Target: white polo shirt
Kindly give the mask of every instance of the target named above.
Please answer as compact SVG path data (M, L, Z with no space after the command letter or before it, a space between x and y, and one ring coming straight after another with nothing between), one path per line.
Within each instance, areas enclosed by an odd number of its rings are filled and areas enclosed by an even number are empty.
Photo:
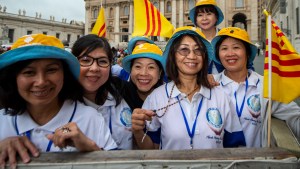
M231 98L231 100L235 107L233 110L237 115L239 111L240 113L239 120L243 129L245 137L246 147L261 147L261 132L263 119L261 115L261 110L260 91L257 85L261 83L260 77L255 73L250 73L253 71L249 70L250 75L243 83L238 83L227 77L224 73L224 71L215 77L220 83L220 85L223 89Z
M112 136L118 147L118 149L125 150L131 150L133 145L131 127L132 127L131 118L132 112L130 108L124 99L122 99L120 104L116 107L116 101L113 96L109 93L108 92L108 97L104 104L100 106L92 102L85 98L84 100L86 104L94 108L104 117L106 125L108 126L112 135Z
M51 142L47 139L46 135L54 132L58 128L68 123L71 118L71 121L76 123L80 129L86 136L92 140L100 147L106 150L115 149L117 146L111 136L109 129L106 125L102 116L92 107L86 106L82 103L77 101L77 105L72 101L68 100L64 102L62 107L56 116L43 126L38 125L35 122L27 112L22 113L24 114L14 116L4 115L4 109L0 110L0 141L8 137L21 135L29 135L30 139L37 148L42 152L46 152L48 147L49 152L66 151L78 151L73 147L68 147L65 149L60 150L60 148L54 146L54 144L48 144Z
M201 89L194 94L191 102L186 98L180 99L187 95L180 92L176 86L175 87L169 103L171 104L179 100L181 104L177 103L169 107L166 113L163 117L159 118L157 116L153 117L152 122L147 122L147 128L151 131L155 131L161 126L161 148L164 149L174 150L187 149L192 149L223 148L223 144L224 130L231 132L241 131L241 127L238 121L238 117L234 114L230 113L230 100L221 89L220 87L215 87L211 89L201 86ZM143 109L154 110L167 106L168 102L167 92L169 96L174 83L173 81L169 83L161 86L154 90L147 98L144 103ZM193 126L196 121L194 135L195 136L190 137L187 128L189 128L191 134L193 130ZM156 112L160 116L163 114L164 110ZM198 108L199 110L199 114L197 118ZM187 118L185 123L184 116ZM189 127L186 126L187 122ZM202 105L200 104L202 99ZM191 144L191 139L192 141L192 147Z

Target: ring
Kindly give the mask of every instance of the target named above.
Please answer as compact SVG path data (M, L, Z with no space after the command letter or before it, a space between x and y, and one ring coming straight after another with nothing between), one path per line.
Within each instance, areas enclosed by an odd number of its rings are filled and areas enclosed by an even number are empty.
M63 134L64 133L68 133L72 131L67 127L63 127L61 129Z

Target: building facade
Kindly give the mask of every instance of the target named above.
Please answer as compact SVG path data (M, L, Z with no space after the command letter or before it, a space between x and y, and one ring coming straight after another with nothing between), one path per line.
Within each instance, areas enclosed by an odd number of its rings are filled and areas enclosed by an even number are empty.
M26 16L26 11L19 11L19 14L7 13L4 9L0 11L0 27L3 31L0 31L0 43L3 44L12 43L16 41L20 37L24 35L40 33L51 35L55 36L61 40L66 40L72 45L80 36L84 35L84 23L82 22L70 21L72 22L67 23L66 19L62 19L62 21L55 21L54 16L50 16L50 20L41 18L41 14L36 14L36 17Z
M261 37L259 33L260 24L258 11L260 7L260 0L250 1L252 0L217 0L218 5L222 10L224 14L224 21L219 26L219 28L234 26L240 27L246 29L251 36L253 42L261 41ZM133 0L102 0L102 4L105 9L105 13L107 29L107 33L106 38L112 43L128 42L130 40L134 22L134 13ZM196 3L196 0L150 0L151 3L172 23L174 27L177 27L189 25L193 25L189 17L189 10L194 7ZM86 14L85 34L89 33L92 29L96 21L101 4L101 0L85 0ZM153 40L157 41L157 42L166 40L160 37L153 37Z
M265 4L267 9L271 14L272 18L275 22L280 28L285 35L290 41L299 54L300 52L300 1L298 0L274 0L270 1L266 0L263 0ZM262 32L265 34L265 31Z

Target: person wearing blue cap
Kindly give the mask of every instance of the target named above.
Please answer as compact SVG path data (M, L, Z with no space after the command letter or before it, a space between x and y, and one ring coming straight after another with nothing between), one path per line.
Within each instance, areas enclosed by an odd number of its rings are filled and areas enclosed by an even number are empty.
M220 82L222 88L230 97L235 107L232 112L238 115L244 134L245 146L249 148L252 147L267 147L267 108L269 103L268 99L263 98L263 77L256 72L248 68L253 61L257 53L257 47L251 42L248 34L245 30L235 27L228 27L220 30L217 36L213 39L212 44L214 48L215 52L213 59L224 66L226 68L221 73L214 75L216 81ZM291 129L297 138L300 138L300 107L294 102L287 104L285 104L274 101L272 103L272 116L285 121Z
M82 89L78 81L80 66L77 60L71 53L64 50L64 47L60 40L52 36L40 34L22 36L12 45L12 50L0 55L0 104L4 107L0 111L0 166L5 166L6 160L12 168L16 168L16 157L19 156L24 163L29 163L31 154L35 157L39 156L39 152L84 151L107 150L116 148L116 145L111 136L102 116L98 115L96 110L83 104L82 93Z
M127 55L125 57L128 55L131 55L135 47L141 44L146 43L155 44L152 40L145 36L135 36L128 42L128 46L126 50ZM117 76L123 80L129 80L130 76L131 75L120 66L121 65L116 64L112 66L112 74L115 76Z
M160 148L169 150L196 149L222 148L226 145L237 146L240 144L238 139L233 140L232 138L243 137L240 124L235 120L238 120L237 115L230 113L231 109L230 101L220 87L211 87L209 83L207 75L208 65L208 58L213 56L213 50L211 45L204 37L200 30L194 27L185 27L177 28L168 42L163 54L166 64L164 65L167 75L171 81L157 88L148 96L139 112L145 116L144 119L140 119L140 123L146 119L147 121L146 127L148 131L155 131L161 127L161 137ZM144 147L150 147L155 148L158 146L153 146L148 142L143 144Z
M80 75L79 80L84 89L84 102L88 105L94 108L104 117L106 125L109 127L111 133L114 140L117 144L119 150L129 150L133 148L133 142L131 128L131 117L132 111L126 102L121 96L116 88L116 84L113 80L118 77L113 77L111 73L111 69L113 58L113 54L110 45L106 39L93 34L90 34L80 37L74 44L72 48L72 52L77 58L80 64Z

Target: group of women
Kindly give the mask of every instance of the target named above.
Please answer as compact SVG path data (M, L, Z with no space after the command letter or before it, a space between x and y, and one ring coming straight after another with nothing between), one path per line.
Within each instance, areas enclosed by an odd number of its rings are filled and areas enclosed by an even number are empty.
M125 81L113 76L111 72L113 56L110 46L106 39L93 35L87 35L80 38L76 41L72 49L72 54L63 49L63 44L55 37L40 34L24 36L17 40L10 51L0 55L0 104L3 109L0 112L0 166L4 166L7 161L12 167L16 166L16 155L20 156L24 163L28 163L31 157L39 157L39 152L147 149L199 149L233 147L261 147L266 145L266 107L268 100L262 97L262 89L263 78L250 68L256 55L257 47L252 44L246 31L235 27L222 28L218 33L216 26L223 21L223 13L217 6L215 0L200 0L190 12L190 17L196 27L187 26L176 29L167 44L164 52L152 41L144 37L136 38L130 42L128 49L129 55L122 60L123 69L130 74L130 81ZM272 115L287 122L296 136L300 138L300 109L294 102L287 104L272 102ZM215 81L219 82L220 86L214 86L210 82L208 73L213 73ZM168 80L163 79L167 76Z

